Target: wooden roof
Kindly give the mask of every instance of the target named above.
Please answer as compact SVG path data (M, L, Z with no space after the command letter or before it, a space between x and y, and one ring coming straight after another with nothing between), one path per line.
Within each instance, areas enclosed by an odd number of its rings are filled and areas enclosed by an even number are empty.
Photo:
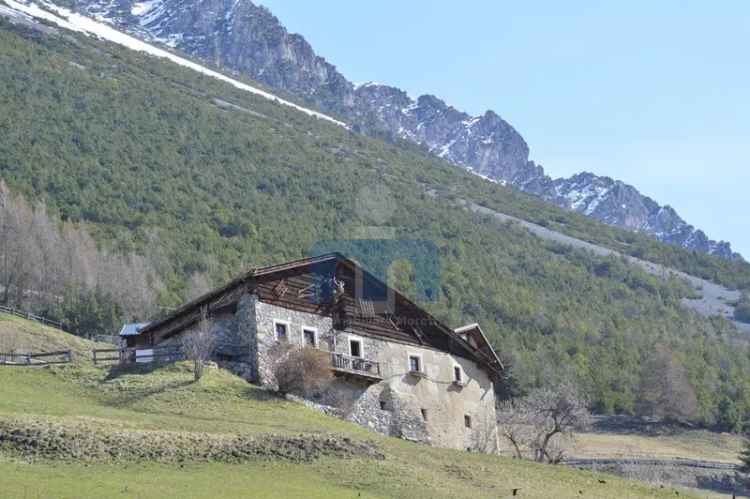
M492 347L486 336L478 323L474 323L455 329L455 332L461 336L471 340L472 346L476 345L476 348L486 356L488 361L495 366L498 371L503 371L504 367L502 362Z
M324 255L251 270L223 286L188 303L161 319L153 322L141 330L141 334L157 334L162 338L178 333L199 320L204 306L213 311L237 302L244 292L254 292L261 301L287 308L339 318L338 328L369 336L429 347L470 358L497 374L504 368L477 325L473 325L478 332L466 331L460 333L446 326L395 289L388 286L355 262L338 253ZM313 294L320 290L316 280L343 285L344 292L337 295L335 302ZM364 286L371 292L391 298L386 303L372 303L356 291ZM481 340L472 345L466 332Z

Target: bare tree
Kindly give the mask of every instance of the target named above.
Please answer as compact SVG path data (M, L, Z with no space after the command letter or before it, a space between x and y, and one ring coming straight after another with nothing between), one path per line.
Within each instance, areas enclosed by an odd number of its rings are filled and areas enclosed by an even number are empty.
M80 316L86 312L82 310L61 309L65 297L73 298L70 303L85 303L80 298L95 295L105 298L115 304L121 320L128 320L149 316L154 311L157 294L163 286L150 259L140 255L115 253L97 244L84 225L70 222L61 223L58 219L51 217L43 203L32 205L22 197L12 193L0 179L0 302L49 314L60 314L59 319L70 320L69 314Z
M515 458L522 459L526 458L526 454L535 438L536 433L534 427L532 414L528 412L529 407L523 400L518 399L505 401L500 403L497 409L497 417L498 429L500 436L506 440L511 446Z
M500 435L510 443L517 458L525 458L528 453L536 462L559 463L564 457L563 437L572 437L573 432L585 429L590 423L590 416L585 399L572 383L565 382L553 388L542 388L532 391L526 398L502 403L498 411L498 424Z
M4 183L0 183L0 207L2 211L0 215L0 239L3 243L0 247L0 283L3 293L2 302L7 304L23 300L24 291L30 283L32 270L34 266L32 259L34 254L30 228L33 213L31 207L22 198L12 195Z
M688 378L687 371L675 353L663 345L657 345L642 366L641 379L639 391L638 409L640 413L669 420L680 421L688 421L694 418L698 411L698 401L694 390Z
M474 451L489 454L496 454L498 451L498 426L496 418L493 418L490 411L481 411L480 415L476 418L476 422L473 425L471 436L471 449Z
M183 338L183 350L187 358L193 362L194 381L199 381L203 376L205 364L211 358L216 344L216 336L212 330L212 324L208 317L207 311L204 307L202 311L202 317L198 325Z

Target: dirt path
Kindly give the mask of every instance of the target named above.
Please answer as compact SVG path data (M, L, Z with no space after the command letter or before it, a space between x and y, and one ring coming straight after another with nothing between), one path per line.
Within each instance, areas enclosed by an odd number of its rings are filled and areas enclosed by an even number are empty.
M673 459L630 458L587 458L583 459L575 458L568 458L563 463L570 466L590 468L594 467L634 465L639 466L683 467L690 468L713 470L734 471L738 469L740 465L722 462L675 458Z
M740 299L740 293L706 280L657 264L617 252L617 251L578 239L516 217L510 216L465 200L459 200L460 205L476 213L491 216L503 222L516 222L540 238L553 241L576 248L587 250L599 256L617 256L625 258L631 263L640 267L648 273L664 278L673 275L684 279L703 296L699 299L682 299L683 305L706 317L722 316L734 323L739 330L750 334L750 324L745 324L733 321L734 307L730 304Z

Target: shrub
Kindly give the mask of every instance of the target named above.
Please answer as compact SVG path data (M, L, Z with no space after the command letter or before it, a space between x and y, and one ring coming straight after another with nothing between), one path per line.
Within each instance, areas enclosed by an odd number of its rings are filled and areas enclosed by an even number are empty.
M274 373L279 391L283 393L289 393L308 398L325 391L333 380L330 357L328 353L308 347L303 348L287 346L284 352L278 352L274 366Z

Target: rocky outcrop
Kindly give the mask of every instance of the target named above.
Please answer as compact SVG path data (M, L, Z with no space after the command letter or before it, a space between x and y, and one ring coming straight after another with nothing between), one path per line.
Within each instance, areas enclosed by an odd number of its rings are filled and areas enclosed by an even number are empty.
M664 242L729 259L742 258L733 252L729 243L712 241L701 231L684 221L671 206L660 206L656 201L640 193L635 187L610 178L597 176L591 173L581 173L569 178L554 180L551 186L537 193L547 200L560 206L574 210L611 225L649 234Z
M243 74L343 118L355 131L418 143L435 155L490 180L536 195L559 206L574 210L606 223L648 234L664 242L729 259L740 258L727 242L715 242L686 222L670 206L662 206L627 184L586 172L566 179L551 179L540 166L529 160L529 147L517 131L493 111L474 117L455 109L436 97L427 94L415 100L398 88L372 83L354 86L332 65L318 55L302 36L289 33L269 10L248 0L151 0L140 2L129 0L74 0L78 9L103 19L153 42L162 43L209 62L230 72Z

